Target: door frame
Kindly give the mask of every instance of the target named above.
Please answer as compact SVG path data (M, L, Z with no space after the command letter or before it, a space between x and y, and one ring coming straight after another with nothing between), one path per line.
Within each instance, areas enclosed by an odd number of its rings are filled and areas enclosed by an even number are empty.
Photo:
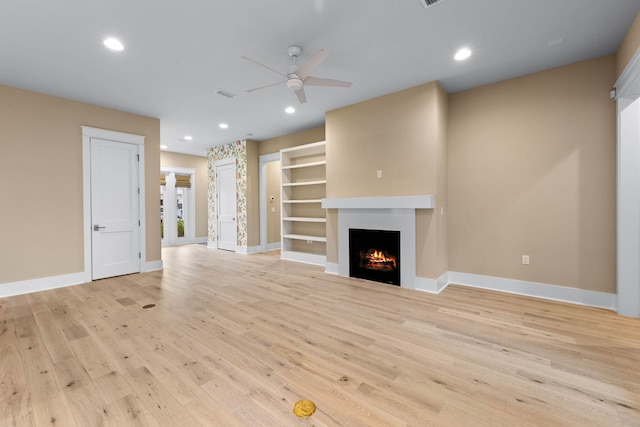
M92 282L92 242L91 189L91 142L93 138L137 145L139 158L138 177L139 192L138 196L140 220L139 245L141 255L140 262L140 271L146 271L143 266L146 261L146 213L145 209L144 150L145 137L144 136L84 126L81 126L82 132L83 189L83 233L84 255L84 267L83 276L85 282Z
M280 161L280 152L268 154L259 156L259 192L260 202L259 206L260 214L260 251L263 253L267 252L268 237L267 220L268 213L267 210L267 164L276 161Z
M617 101L617 252L616 258L617 294L617 312L621 315L640 318L640 269L639 265L640 255L640 49L638 49L616 82L614 95Z
M195 243L196 239L195 232L195 223L196 219L195 210L196 188L195 169L191 168L179 167L161 166L160 171L166 174L172 173L180 175L189 175L191 184L190 192L190 196L188 200L187 215L187 219L188 221L185 230L185 238L180 238L176 237L173 242L166 242L161 238L161 244L163 247L168 246ZM165 238L166 236L166 230L165 231Z

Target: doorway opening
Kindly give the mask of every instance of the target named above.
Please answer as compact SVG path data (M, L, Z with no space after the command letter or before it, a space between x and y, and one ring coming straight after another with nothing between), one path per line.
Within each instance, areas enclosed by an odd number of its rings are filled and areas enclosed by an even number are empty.
M160 188L160 202L161 236L162 246L170 246L195 243L195 170L188 168L161 167Z
M281 248L281 216L280 209L281 205L280 182L280 152L259 156L259 165L260 173L259 177L260 185L260 250L262 253L273 250L277 250Z

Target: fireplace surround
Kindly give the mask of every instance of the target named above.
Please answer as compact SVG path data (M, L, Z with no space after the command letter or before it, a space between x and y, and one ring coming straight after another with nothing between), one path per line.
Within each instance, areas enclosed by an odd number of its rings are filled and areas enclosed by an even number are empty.
M335 272L342 276L349 277L349 229L390 230L400 232L400 252L403 256L399 267L400 273L400 287L416 289L416 209L434 209L434 199L432 195L419 196L372 197L338 198L326 198L322 200L322 208L338 209L338 264Z

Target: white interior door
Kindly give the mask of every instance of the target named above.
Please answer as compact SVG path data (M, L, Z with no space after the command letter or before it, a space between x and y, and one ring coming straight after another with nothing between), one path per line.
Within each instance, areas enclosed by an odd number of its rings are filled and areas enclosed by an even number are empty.
M138 155L138 145L91 138L91 207L92 229L92 279L96 279L140 272L140 235Z
M216 187L217 209L217 230L218 248L232 251L236 251L237 237L236 212L236 173L235 158L222 161L216 162Z

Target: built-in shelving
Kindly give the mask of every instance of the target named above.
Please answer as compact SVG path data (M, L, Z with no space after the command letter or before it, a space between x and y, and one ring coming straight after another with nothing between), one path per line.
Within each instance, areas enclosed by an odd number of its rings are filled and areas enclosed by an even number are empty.
M326 264L326 210L320 205L326 193L326 143L322 141L281 150L282 241L281 258L290 260L322 265Z

